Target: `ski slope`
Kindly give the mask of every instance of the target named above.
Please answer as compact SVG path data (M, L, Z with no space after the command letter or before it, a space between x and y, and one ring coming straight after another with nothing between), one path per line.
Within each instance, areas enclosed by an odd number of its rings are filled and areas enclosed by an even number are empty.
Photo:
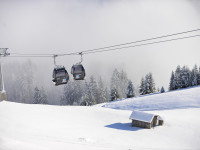
M127 110L137 110L146 111L159 110L174 109L193 108L200 108L200 86L196 87L192 87L192 88L178 90L164 93L160 93L149 95L140 96L140 97L126 99L108 103L102 106L104 107L116 109Z
M0 150L56 150L54 149L64 150L69 149L78 150L82 149L87 150L163 150L195 150L199 150L200 132L199 128L200 124L200 108L197 102L200 101L197 91L200 91L200 87L166 93L169 94L169 99L177 97L173 105L170 99L167 105L167 95L164 94L147 96L134 99L132 101L138 100L142 100L143 105L137 106L137 109L143 110L147 110L151 113L160 115L164 120L164 126L159 126L152 129L144 129L133 127L131 127L131 120L129 120L132 111L128 109L128 103L131 105L131 99L106 104L107 106L112 103L112 108L114 108L114 103L117 109L113 109L102 107L66 106L35 105L14 103L12 102L0 102ZM162 103L155 108L150 109L151 104L148 109L144 108L149 104L156 102L162 101ZM128 110L120 110L119 103ZM193 98L193 105L187 106L191 102L187 102ZM179 104L179 109L175 109L174 104ZM163 107L163 101L165 103L167 107ZM183 96L184 93L188 96ZM131 109L134 108L130 106Z

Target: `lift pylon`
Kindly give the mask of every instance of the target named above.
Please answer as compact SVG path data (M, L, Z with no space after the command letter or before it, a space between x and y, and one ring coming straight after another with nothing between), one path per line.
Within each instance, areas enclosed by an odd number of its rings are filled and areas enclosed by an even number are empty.
M0 60L1 58L0 63L0 77L1 75L0 81L1 79L0 84L1 82L0 89L1 87L0 96L0 100L7 100L6 92L5 89L3 76L2 67L2 61L1 63L2 57L7 57L5 56L11 55L7 52L8 48L0 48Z

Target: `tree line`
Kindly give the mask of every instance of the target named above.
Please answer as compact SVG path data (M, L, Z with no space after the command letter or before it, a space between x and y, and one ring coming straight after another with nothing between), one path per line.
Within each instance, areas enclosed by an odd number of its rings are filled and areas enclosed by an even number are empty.
M180 65L178 65L175 71L172 71L170 79L169 89L170 91L179 89L186 88L194 86L200 85L200 68L199 66L199 70L196 64L191 71L189 68L189 67L186 66L180 67Z
M155 82L152 73L148 73L143 77L141 78L140 85L135 88L134 84L128 77L126 72L122 70L121 71L114 69L111 77L108 83L103 80L100 76L97 79L93 76L88 77L86 80L80 81L75 81L71 78L66 85L55 87L51 81L51 76L48 71L44 75L39 72L37 66L30 61L22 63L15 63L7 64L4 68L4 73L5 85L7 93L8 100L16 102L34 104L40 104L63 105L77 105L88 106L92 105L125 98L131 98L139 95L143 95L160 92L162 93L165 92L164 86L160 89L156 88ZM191 70L186 66L181 67L177 66L176 70L172 71L169 86L169 91L193 86L200 85L200 68L199 70L196 64L192 70Z
M16 62L10 63L6 63L4 66L4 77L8 100L16 102L32 104L41 104L64 105L92 105L112 101L117 99L128 98L136 96L137 89L135 89L131 80L127 76L126 72L122 70L120 72L115 68L108 84L100 77L97 80L94 76L90 76L90 77L83 81L75 81L71 78L66 85L55 87L51 81L51 74L42 70L42 73L31 60L21 63Z

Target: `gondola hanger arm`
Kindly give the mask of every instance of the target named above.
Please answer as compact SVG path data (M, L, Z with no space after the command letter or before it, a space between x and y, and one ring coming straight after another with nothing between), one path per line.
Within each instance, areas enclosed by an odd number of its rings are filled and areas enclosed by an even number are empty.
M81 64L83 60L82 56L83 54L83 52L80 52L79 55L81 55L81 60L79 64Z
M58 55L53 55L54 61L54 65L57 66L56 61L56 57L58 57Z

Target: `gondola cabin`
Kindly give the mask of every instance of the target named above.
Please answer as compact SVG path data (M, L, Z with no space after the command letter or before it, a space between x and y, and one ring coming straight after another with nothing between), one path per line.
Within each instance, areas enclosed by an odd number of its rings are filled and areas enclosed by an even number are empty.
M51 80L55 83L56 87L58 85L64 84L68 84L67 83L69 79L69 75L66 69L64 68L66 67L56 67L55 69L54 67L53 74L53 80Z
M84 80L85 76L85 70L82 64L76 64L78 65L73 65L71 69L71 73L73 76L75 80Z

